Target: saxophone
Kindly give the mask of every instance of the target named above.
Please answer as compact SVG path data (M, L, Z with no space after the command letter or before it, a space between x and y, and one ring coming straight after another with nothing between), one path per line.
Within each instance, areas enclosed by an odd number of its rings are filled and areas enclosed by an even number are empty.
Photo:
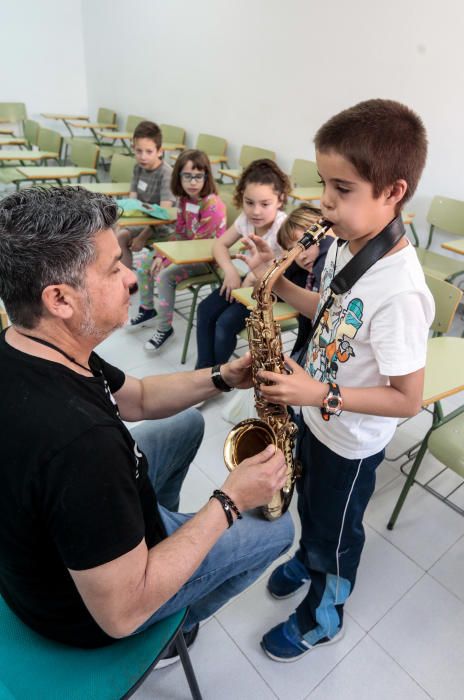
M271 264L252 294L257 303L246 322L250 350L252 361L251 367L256 409L259 418L252 418L241 421L229 432L224 445L224 460L229 472L236 468L241 461L255 455L271 444L284 453L287 467L287 476L285 485L273 497L270 503L262 507L262 513L267 520L273 520L281 516L288 508L292 497L295 480L299 475L293 456L293 450L297 427L290 419L286 406L267 402L260 393L258 371L265 370L286 374L289 370L284 361L280 329L280 325L274 320L272 308L276 298L272 291L273 285L303 250L313 245L317 245L333 225L325 219L308 228L296 246Z

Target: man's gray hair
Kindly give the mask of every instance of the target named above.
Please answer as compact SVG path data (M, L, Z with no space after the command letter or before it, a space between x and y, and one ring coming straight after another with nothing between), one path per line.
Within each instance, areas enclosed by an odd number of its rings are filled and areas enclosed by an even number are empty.
M34 327L42 316L42 292L47 286L55 284L67 284L75 288L83 287L86 269L96 258L95 236L99 231L114 227L119 211L117 204L111 197L92 193L78 187L28 188L8 196L0 201L0 297L3 301L8 315L14 324L30 329Z

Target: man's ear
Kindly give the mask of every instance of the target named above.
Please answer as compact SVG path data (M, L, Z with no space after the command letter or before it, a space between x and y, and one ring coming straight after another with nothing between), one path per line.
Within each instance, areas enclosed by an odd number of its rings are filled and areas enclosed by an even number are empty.
M60 284L58 285L50 285L45 288L42 293L42 302L48 313L53 316L64 320L70 318L75 311L76 303L76 290L66 284Z
M392 204L395 206L403 199L407 191L408 187L406 180L402 179L399 179L390 186L385 189L386 204Z

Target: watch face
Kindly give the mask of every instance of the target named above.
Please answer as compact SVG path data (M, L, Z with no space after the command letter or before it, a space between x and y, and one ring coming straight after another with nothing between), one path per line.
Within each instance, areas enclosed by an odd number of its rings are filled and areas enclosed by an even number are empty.
M327 402L328 409L329 408L334 409L338 409L340 404L340 400L339 397L328 397Z

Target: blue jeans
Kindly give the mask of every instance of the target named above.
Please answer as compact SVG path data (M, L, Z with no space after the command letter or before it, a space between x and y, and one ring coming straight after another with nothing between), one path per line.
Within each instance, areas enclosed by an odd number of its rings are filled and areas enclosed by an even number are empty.
M227 362L234 351L237 343L237 335L245 326L245 321L251 312L242 304L236 301L228 302L225 297L220 294L219 290L215 290L199 304L197 311L197 350L198 354L196 366L197 369L210 367Z
M303 477L297 480L298 508L302 526L301 540L295 556L307 569L311 583L308 593L296 610L299 629L308 643L315 644L321 639L333 637L343 624L343 607L355 584L357 570L365 540L364 530L362 521L364 513L375 486L375 470L383 459L384 451L363 459L349 459L339 456L314 437L300 416L297 453L303 467Z
M267 522L256 512L243 513L243 519L234 523L233 527L225 532L203 560L199 567L177 593L150 617L136 632L142 631L152 624L187 606L191 608L185 626L186 630L214 613L231 598L245 589L258 578L267 567L290 547L294 536L293 523L288 513L273 522ZM154 422L148 421L134 428L132 432L140 448L146 455L149 465L149 475L159 499L161 516L169 536L194 515L172 512L178 508L180 487L202 439L204 422L200 412L195 409L190 409L173 417ZM224 478L228 474L224 466Z

